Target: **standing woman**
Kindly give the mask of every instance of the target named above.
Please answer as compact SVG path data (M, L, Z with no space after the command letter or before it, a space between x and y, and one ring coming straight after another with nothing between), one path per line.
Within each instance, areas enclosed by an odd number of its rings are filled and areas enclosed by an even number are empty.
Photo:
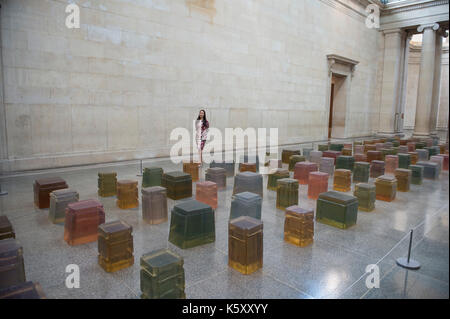
M204 110L200 110L198 117L196 121L196 138L198 153L199 151L200 166L202 166L202 151L207 138L207 135L209 127L209 122L208 122L206 117L206 113Z

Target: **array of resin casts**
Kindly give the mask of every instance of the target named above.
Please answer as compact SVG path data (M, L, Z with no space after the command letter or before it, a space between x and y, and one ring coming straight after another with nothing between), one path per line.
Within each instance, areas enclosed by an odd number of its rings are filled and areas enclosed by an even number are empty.
M158 167L147 167L143 169L142 186L144 188L156 186L160 186L162 185L162 181L163 169Z
M242 216L249 216L257 219L261 219L262 197L254 193L248 192L241 192L243 193L238 193L232 196L230 212L230 216L229 219L233 219Z
M314 237L314 211L311 209L305 209L295 205L286 208L285 214L284 233L284 241L300 247L304 247L309 245L313 243Z
M218 205L217 194L218 193L217 184L213 182L209 181L206 181L202 182L197 182L196 187L196 200L204 203L210 206L214 209L216 209Z
M263 224L261 220L246 216L242 216L229 221L228 236L228 265L234 269L245 275L250 274L263 267Z
M355 185L354 196L357 197L358 201L358 206L359 210L365 211L368 212L373 211L375 208L376 192L376 186L371 184L365 183L359 183Z
M159 224L168 221L168 216L167 195L166 188L159 186L153 186L151 187L144 188L141 190L142 198L142 213L143 219L146 223L151 224Z
M79 201L79 195L77 191L71 189L65 188L67 189L62 189L54 191L50 193L50 202L49 213L48 217L51 222L56 224L59 223L64 223L65 219L65 214L67 205L71 203Z
M98 173L98 195L102 197L104 197L115 196L117 191L117 173L115 172L106 172L104 173Z
M48 178L44 178L36 180L33 185L34 195L34 202L37 207L41 209L49 208L50 204L50 193L56 190L68 188L67 183L62 179L58 177L52 177Z
M134 208L139 206L138 191L138 182L131 180L119 180L117 183L117 200L116 202L118 207L122 209L127 209Z

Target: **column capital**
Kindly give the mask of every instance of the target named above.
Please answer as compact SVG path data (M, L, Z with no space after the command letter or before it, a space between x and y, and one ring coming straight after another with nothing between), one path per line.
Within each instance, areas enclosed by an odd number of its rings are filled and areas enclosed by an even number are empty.
M422 33L425 29L430 28L434 31L437 31L439 28L439 24L437 23L429 23L431 24L426 24L420 25L417 29L418 32Z

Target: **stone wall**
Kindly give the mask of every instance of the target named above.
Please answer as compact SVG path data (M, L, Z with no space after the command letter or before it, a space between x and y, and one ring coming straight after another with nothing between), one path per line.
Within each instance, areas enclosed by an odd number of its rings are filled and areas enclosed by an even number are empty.
M378 127L380 51L381 34L376 30L367 28L363 15L338 1L316 0L257 0L117 0L73 1L80 6L81 29L67 29L65 7L72 1L54 0L2 0L1 18L4 94L4 113L6 117L6 145L1 161L3 170L12 171L165 156L175 141L169 141L170 132L177 127L191 128L199 109L205 107L211 125L222 129L226 127L279 127L279 144L325 139L327 135L328 116L327 93L327 54L336 54L359 61L354 74L349 102L348 136L371 135Z

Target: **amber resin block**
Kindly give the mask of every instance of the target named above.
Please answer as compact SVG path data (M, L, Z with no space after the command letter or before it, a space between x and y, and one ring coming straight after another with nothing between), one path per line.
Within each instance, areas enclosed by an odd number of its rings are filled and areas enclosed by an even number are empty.
M277 189L277 180L284 178L289 178L290 176L289 171L285 169L277 169L272 173L268 175L268 178L267 189L276 191Z
M318 164L316 165L320 165L321 161L321 160L323 153L322 151L311 151L310 153L310 157L309 161ZM294 171L295 169L295 164L294 166ZM334 166L334 162L333 160L333 164Z
M142 213L144 221L150 224L158 224L168 221L167 193L166 188L159 186L154 186L141 189L142 197Z
M142 292L141 299L185 299L185 282L184 261L182 257L175 253L167 249L159 249L143 255L140 259L140 287Z
M369 179L370 171L370 164L366 162L355 162L355 164L353 174L353 182L356 183L367 183Z
M105 223L105 213L102 204L96 200L91 199L89 200L84 200L68 204L66 211L64 230L64 240L71 246L97 241L98 235L98 225Z
M397 188L397 179L393 176L386 175L382 175L377 178L375 182L376 190L376 199L390 202L394 200L396 196Z
M233 177L235 174L235 162L216 162L212 161L210 164L210 168L221 167L219 168L224 168L226 171L226 176L229 177Z
M314 211L310 209L305 209L295 205L286 208L285 214L284 233L284 241L300 247L304 247L309 245L313 243L314 237Z
M40 209L49 208L50 204L50 193L55 190L61 189L68 188L67 183L62 179L58 177L52 177L50 178L44 178L36 180L33 185L34 195L34 202L36 206Z
M351 171L347 169L336 169L334 174L333 189L334 190L336 191L347 192L351 190Z
M367 155L363 154L355 154L354 156L355 162L365 162L369 163L367 159Z
M12 225L7 217L7 216L2 215L1 217L0 215L0 240L6 239L9 238L15 238L15 233L13 228Z
M369 151L365 154L367 155L367 159L369 163L373 161L374 160L383 160L382 152L380 151Z
M295 155L301 155L300 152L300 150L293 150L283 149L282 152L282 163L289 164L289 162L290 156Z
M252 192L259 195L263 198L263 179L261 174L252 172L244 172L236 175L235 177L233 189L233 195L239 193L249 191L247 192Z
M334 150L330 150L328 151L324 151L322 156L325 157L329 157L334 159L334 165L336 161L336 159L337 157L341 155L341 152L339 151Z
M199 167L200 163L199 162L187 161L183 161L183 172L191 175L192 181L193 182L198 181L199 179Z
M418 159L418 153L414 151L415 152L408 152L408 153L411 157L410 156L411 160L411 165L415 165L417 163Z
M196 185L196 200L204 203L210 206L214 209L216 209L218 205L217 194L217 184L213 182L209 181L205 181L203 182L197 182Z
M385 174L385 162L383 161L375 160L371 162L370 167L370 177L372 178L376 178L380 176Z
M189 197L192 197L192 178L190 174L177 171L165 173L164 172L162 182L162 187L165 187L167 191L167 197L176 200Z
M376 145L374 144L368 144L364 145L364 152L366 155L368 151L376 151Z
M449 155L447 154L439 154L436 156L441 156L443 159L442 166L442 170L445 171L449 171Z
M139 206L138 193L138 182L131 180L119 180L117 183L117 199L116 203L119 208L123 209L127 209L134 208Z
M385 170L384 174L393 175L395 174L395 170L399 167L399 159L398 155L386 155L385 160Z
M206 181L210 181L216 183L218 189L225 189L226 187L226 179L227 175L225 169L220 167L214 167L212 168L208 168L206 171L205 175L205 179Z
M300 163L296 163L294 171L294 178L298 180L300 185L307 185L309 181L309 173L314 171L318 171L318 166L316 163L308 162L298 162Z
M289 171L293 171L296 163L299 162L304 162L306 160L305 156L299 155L292 155L289 159Z
M22 283L26 281L24 264L23 251L22 247L16 239L12 238L7 238L0 241L0 289L15 285Z
M49 213L48 217L51 222L55 224L60 223L64 223L65 219L65 214L67 205L71 203L79 201L79 194L74 190L68 189L63 189L54 191L50 193L50 204Z
M344 229L356 224L358 208L358 200L355 196L349 195L334 191L330 191L325 193L320 194L317 201L316 214L316 221L339 228Z
M263 267L263 224L260 220L247 216L242 216L229 221L228 240L228 265L245 275L250 274Z
M412 171L409 169L398 168L395 172L395 176L397 180L397 190L403 192L407 192L410 190L410 186L412 177Z
M350 148L343 148L342 151L342 155L347 156L352 156L352 149Z
M257 170L256 163L240 163L239 168L240 166L240 172L244 172L248 171L251 172L255 172L256 174Z
M355 185L354 196L358 198L358 206L359 210L365 211L368 212L373 211L375 208L376 193L376 189L375 185L373 185L366 183L359 183Z
M316 200L319 196L321 193L329 191L328 190L328 184L329 174L324 172L310 172L309 176L308 189L308 198L314 199Z
M277 192L276 207L283 210L287 207L298 204L298 186L299 188L298 180L290 178L285 178L277 180Z
M18 284L6 287L7 288L0 289L0 299L46 299L45 295L40 284L29 281Z
M128 267L134 264L133 247L132 227L123 221L118 220L102 224L98 228L98 261L100 266L107 272L114 272Z
M211 206L195 200L188 200L174 206L171 213L171 218L169 236L169 242L183 249L189 248L205 244L211 243L215 241L215 220L214 211Z
M98 173L98 195L102 197L104 197L115 196L117 192L117 173L115 172L106 172L104 173Z
M160 186L162 185L162 181L163 169L158 167L147 167L143 169L142 186L144 188L155 186Z
M322 157L320 161L319 171L325 173L326 173L330 176L332 176L334 173L334 168L335 170L334 163L334 158L326 157Z

